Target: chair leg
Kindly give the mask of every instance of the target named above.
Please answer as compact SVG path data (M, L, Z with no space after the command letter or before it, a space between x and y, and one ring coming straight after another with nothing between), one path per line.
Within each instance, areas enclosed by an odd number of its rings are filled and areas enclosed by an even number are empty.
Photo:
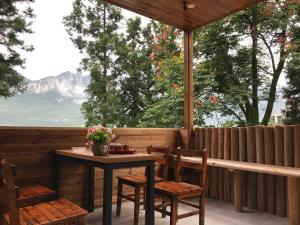
M139 186L135 187L135 195L134 210L134 225L138 225L139 219L140 202L140 200L141 188L142 187Z
M200 197L199 203L200 207L199 221L199 225L204 225L205 208L205 193L203 193Z
M146 210L146 187L145 185L143 192L143 209Z
M172 198L171 201L171 212L170 221L170 225L176 225L177 221L178 211L178 202L176 198Z
M118 184L118 188L117 199L117 203L116 216L120 216L121 212L122 198L123 185L121 181L119 179Z
M163 197L162 202L162 210L163 210L162 214L162 218L165 218L166 216L166 214L167 206L165 205L166 203L167 202L165 197Z

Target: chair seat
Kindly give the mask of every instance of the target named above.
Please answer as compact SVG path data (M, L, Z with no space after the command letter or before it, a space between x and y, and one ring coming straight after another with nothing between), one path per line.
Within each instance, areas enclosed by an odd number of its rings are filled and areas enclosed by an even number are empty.
M126 184L131 185L146 185L147 181L147 176L135 175L128 175L124 176L118 177L119 180ZM153 182L159 182L164 181L164 179L160 177L155 176L155 181Z
M182 182L168 181L163 181L165 182L160 182L156 184L155 185L155 193L166 195L172 197L172 196L181 197L188 197L198 195L202 193L204 189L199 186L186 183Z
M55 196L55 191L46 187L39 185L34 185L36 186L23 187L19 189L20 196L18 197L17 202L18 207L24 207L30 205L37 204L48 201L53 200Z
M75 204L65 199L60 199L62 200L52 201L47 203L43 203L32 206L29 206L19 209L20 223L23 225L53 224L53 223L57 224L59 221L59 224L76 224L77 219L82 219L86 214L87 216L87 212ZM10 225L9 214L5 214L4 217L7 223Z

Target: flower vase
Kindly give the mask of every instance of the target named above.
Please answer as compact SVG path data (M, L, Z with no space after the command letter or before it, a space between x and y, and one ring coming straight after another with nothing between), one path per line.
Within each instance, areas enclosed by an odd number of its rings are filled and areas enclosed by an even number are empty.
M92 145L92 148L91 149L95 157L96 156L106 156L108 153L109 147L108 149L108 144L98 143L94 142Z

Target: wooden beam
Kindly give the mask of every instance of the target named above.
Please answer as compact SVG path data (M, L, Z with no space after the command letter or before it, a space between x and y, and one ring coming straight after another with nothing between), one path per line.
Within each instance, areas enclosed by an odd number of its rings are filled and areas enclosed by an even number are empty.
M193 121L194 114L193 111L193 32L191 31L185 31L184 34L184 128L188 130L188 147L191 148L192 139Z

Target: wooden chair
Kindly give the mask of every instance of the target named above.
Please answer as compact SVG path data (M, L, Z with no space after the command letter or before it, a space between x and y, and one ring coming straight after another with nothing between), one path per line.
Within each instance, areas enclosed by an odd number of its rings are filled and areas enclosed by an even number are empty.
M127 175L125 176L118 177L118 184L117 205L116 216L120 216L121 210L122 198L126 199L130 201L134 202L134 225L138 225L140 205L141 205L141 194L144 193L144 197L143 204L145 208L145 188L147 181L147 177L140 175ZM165 146L160 146L156 147L152 146L147 146L147 154L158 154L161 156L157 158L156 163L163 166L163 171L162 173L163 177L155 177L155 182L159 182L164 180L168 178L168 173L169 151L169 147ZM123 194L123 184L135 188L134 194Z
M87 215L87 212L68 200L64 199L49 202L21 208L17 208L17 194L14 180L13 173L12 165L7 162L1 158L0 165L0 224L7 225L37 225L41 224L46 225L80 225L84 224L84 216Z
M32 185L34 186L30 186L22 187L16 186L16 190L18 195L17 202L17 207L24 207L30 205L32 205L52 200L56 199L55 198L55 194L56 194L54 190L48 188L41 185ZM11 165L14 176L18 175L17 174L17 168L15 165ZM0 160L5 158L4 157L0 155Z
M204 225L205 196L206 179L207 169L207 150L200 151L194 150L187 150L177 149L175 152L174 164L175 176L176 181L165 181L155 184L155 194L162 196L168 199L169 201L160 205L156 205L154 210L164 213L170 217L170 225L176 225L177 220L191 216L199 214L199 224ZM199 177L200 185L195 185L183 182L181 182L181 168L189 168L199 170ZM178 214L178 203L182 203L197 209L191 212L184 213L182 214ZM189 162L187 157L183 162L182 156L192 157L196 156L198 157L202 157L202 164L197 163ZM184 199L190 198L192 197L199 197L199 204L195 204ZM171 210L166 212L166 206L169 206L170 204Z

